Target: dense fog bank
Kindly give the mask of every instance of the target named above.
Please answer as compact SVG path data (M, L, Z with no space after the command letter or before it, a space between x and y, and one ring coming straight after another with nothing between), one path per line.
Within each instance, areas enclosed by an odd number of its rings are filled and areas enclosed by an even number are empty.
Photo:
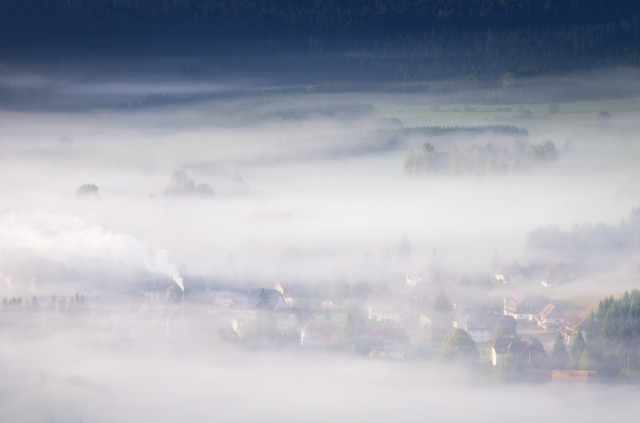
M496 85L437 92L390 84L366 91L286 82L287 72L277 76L235 75L223 68L205 77L185 77L183 59L140 60L127 69L121 64L96 74L94 63L9 69L0 78L0 89L10 94L0 101L0 324L0 416L26 421L322 420L444 419L453 421L510 418L532 422L544 417L597 421L634 415L639 365L635 319L638 294L638 208L640 204L637 71L613 69L580 77L527 78L506 73ZM624 329L595 337L594 330L618 324ZM628 308L619 320L607 318L621 304ZM566 91L555 101L545 95L560 87ZM558 376L579 380L567 386ZM599 374L603 384L590 384Z
M203 345L196 351L176 345L151 344L142 346L128 345L122 339L98 338L96 333L68 332L63 334L39 336L29 333L19 335L20 341L1 351L3 366L1 387L0 414L6 418L29 422L56 421L174 421L178 418L204 422L211 419L242 421L254 419L288 421L300 420L315 421L354 419L382 421L392 418L414 421L445 416L452 421L476 420L483 421L515 417L524 421L536 421L543 415L593 422L609 419L625 418L638 412L636 387L597 387L577 390L561 387L516 385L507 387L475 382L460 369L412 363L361 362L353 358L322 355L298 356L286 351L278 353L249 353Z

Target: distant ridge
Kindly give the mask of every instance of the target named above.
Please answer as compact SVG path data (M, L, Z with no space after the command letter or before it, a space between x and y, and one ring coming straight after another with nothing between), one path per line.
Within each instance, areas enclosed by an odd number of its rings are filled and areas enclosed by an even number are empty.
M319 2L315 0L249 0L223 1L195 0L0 0L0 47L5 55L23 57L29 50L64 49L90 54L140 54L264 56L286 53L321 55L332 69L352 68L354 60L374 75L381 75L383 79L420 80L426 77L463 75L473 78L488 74L514 73L520 76L616 66L640 66L640 11L635 1L557 0L549 2L522 0L477 0L470 2L451 0L359 0ZM329 56L330 52L349 52L347 56Z

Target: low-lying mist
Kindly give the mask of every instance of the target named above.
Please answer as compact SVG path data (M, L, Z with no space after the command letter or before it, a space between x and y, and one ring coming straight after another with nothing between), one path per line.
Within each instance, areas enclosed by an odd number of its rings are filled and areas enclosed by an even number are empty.
M177 420L202 421L244 421L258 419L266 421L316 421L362 419L376 422L399 418L405 421L422 421L443 416L452 421L474 420L483 421L515 417L527 422L535 422L547 414L559 419L577 419L588 422L625 418L638 412L636 387L605 387L573 390L536 386L497 386L478 381L460 368L428 365L413 362L399 363L362 361L354 358L322 354L300 356L289 351L262 353L248 353L207 345L189 346L154 344L140 346L121 336L97 337L95 330L66 330L61 333L22 333L8 337L5 329L2 336L13 345L3 349L0 358L3 362L0 409L3 418L28 422L55 421L147 421L168 422Z
M613 223L626 216L637 203L638 191L633 183L638 149L632 140L634 120L630 112L615 113L604 130L595 114L568 115L560 125L556 115L508 122L518 128L530 127L522 141L523 155L516 167L489 174L485 162L468 171L451 174L447 154L444 172L407 175L402 168L408 150L420 150L425 142L446 153L454 146L471 161L478 152L468 147L505 149L515 136L490 133L432 135L402 130L402 115L383 107L391 101L402 106L402 97L385 94L372 103L353 95L356 116L347 120L325 112L333 107L347 114L354 109L344 96L304 95L289 98L303 112L269 112L261 123L218 126L215 122L226 102L203 103L138 110L79 113L5 112L3 121L2 187L5 198L3 213L29 215L24 219L76 218L87 224L135 238L152 250L167 249L177 263L198 274L216 277L211 271L231 254L239 261L249 260L261 266L251 265L245 272L276 278L278 254L291 247L319 262L299 270L322 277L328 267L320 263L342 261L352 255L393 253L403 236L411 242L416 261L436 248L441 249L448 263L473 271L482 270L494 248L511 251L518 259L528 232L537 226L556 224L566 226L589 221ZM552 162L528 163L527 147L549 140L555 144L559 156ZM404 112L424 113L422 126L437 127L439 115L450 116L456 112L423 112L410 105ZM175 171L182 171L185 187L192 183L194 190L167 196ZM95 199L75 196L76 187L89 182L99 187ZM55 237L56 224L43 222L47 236ZM228 102L242 114L242 100ZM210 195L198 195L197 186L206 186ZM467 126L463 112L456 125ZM472 126L482 128L469 112ZM48 217L33 217L45 209Z
M463 95L400 92L388 87L358 93L281 83L285 76L263 80L251 74L238 78L173 78L122 71L87 78L80 65L67 73L57 64L53 73L40 66L28 73L4 70L0 88L11 95L0 102L0 299L0 418L7 421L201 421L452 420L494 421L501 418L597 421L621 419L638 413L636 386L559 387L548 384L503 384L485 339L476 367L446 363L438 354L444 337L461 318L479 309L492 316L503 315L503 299L514 290L537 294L566 306L566 312L590 312L601 297L639 287L637 208L640 204L637 97L588 99L579 91L604 81L636 90L637 74L626 69L579 77L522 79L494 94L481 88ZM404 360L375 360L385 348L362 341L392 319L373 321L373 303L411 303L411 350ZM301 333L309 324L325 322L321 330L336 332L330 348L305 349ZM512 101L560 86L567 91L554 103ZM429 317L430 335L425 335L423 318L446 293L445 317ZM278 289L284 311L275 319L260 317L264 309L280 307L270 296ZM543 346L548 353L554 337L544 333ZM165 60L166 69L174 70L185 64ZM492 104L463 100L500 97ZM518 275L521 285L507 283L505 277ZM535 334L533 317L523 328ZM277 331L277 341L264 339Z

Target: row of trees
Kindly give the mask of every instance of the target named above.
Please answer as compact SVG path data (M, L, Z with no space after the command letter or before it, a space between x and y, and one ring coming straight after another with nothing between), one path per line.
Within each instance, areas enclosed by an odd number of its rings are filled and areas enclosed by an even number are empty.
M634 290L625 293L617 299L611 296L600 301L597 311L592 314L592 324L588 331L588 350L590 354L590 358L594 365L602 367L602 370L614 375L622 369L639 371L640 367L640 291Z
M37 296L33 296L30 300L26 299L24 300L20 297L13 297L9 298L5 296L2 301L0 310L4 311L11 310L22 309L26 307L32 307L34 308L38 306Z
M622 221L617 225L608 225L603 223L574 225L570 230L563 230L556 226L540 227L533 230L527 235L526 246L529 251L547 252L550 256L559 257L568 257L593 256L594 253L602 254L613 251L617 254L624 251L640 249L640 208L633 208L628 219Z
M54 312L66 312L73 313L86 310L87 306L84 295L77 292L75 295L68 298L59 298L53 295L46 304L41 304L36 295L32 296L31 299L19 297L4 297L1 303L0 311L7 312L11 311L36 310L46 310Z
M99 190L98 186L92 183L87 183L80 185L76 190L76 196L79 197L83 197L94 196L98 195L98 190Z
M521 169L522 163L531 164L555 161L558 157L554 142L548 140L540 144L533 144L527 148L525 143L519 139L514 139L510 146L504 145L498 148L489 142L484 146L472 145L464 151L458 151L456 146L449 147L447 151L439 150L426 141L420 150L409 150L405 155L403 166L403 172L410 175L421 174L462 174L491 175Z
M573 329L569 349L567 349L564 336L559 331L554 341L553 348L549 360L549 364L552 369L565 370L565 369L576 370L593 370L592 365L589 360L586 343L580 328L577 327Z

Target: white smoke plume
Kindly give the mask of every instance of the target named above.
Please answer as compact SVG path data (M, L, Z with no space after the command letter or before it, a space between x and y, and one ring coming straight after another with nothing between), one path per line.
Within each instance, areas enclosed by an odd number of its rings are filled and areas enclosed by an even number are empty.
M77 265L82 262L102 262L111 267L142 268L150 272L162 274L172 278L179 287L184 290L183 280L176 266L169 261L169 253L165 250L158 251L154 254L139 240L127 234L106 230L102 226L90 223L79 217L45 212L10 212L0 213L0 250L6 253L2 264L9 267L12 263L6 262L11 260L9 252L18 253L30 257L64 265Z
M158 250L151 259L146 262L145 268L151 272L164 274L170 276L181 289L184 293L184 282L176 266L169 261L169 254L167 250Z

